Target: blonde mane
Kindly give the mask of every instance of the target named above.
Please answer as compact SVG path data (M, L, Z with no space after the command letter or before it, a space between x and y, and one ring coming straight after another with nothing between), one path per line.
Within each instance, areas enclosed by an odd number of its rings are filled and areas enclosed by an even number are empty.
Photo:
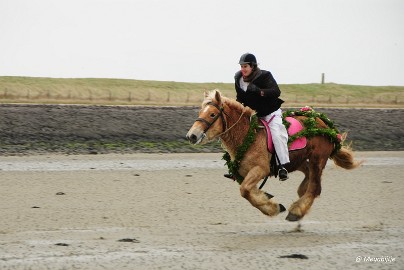
M248 116L252 115L256 112L247 106L244 106L240 103L234 99L223 96L219 90L215 89L208 92L205 92L205 98L203 102L202 103L202 107L206 106L207 103L212 102L216 104L220 103L219 102L216 98L216 93L219 93L221 102L226 105L232 110L237 111L243 111L244 109L244 114Z

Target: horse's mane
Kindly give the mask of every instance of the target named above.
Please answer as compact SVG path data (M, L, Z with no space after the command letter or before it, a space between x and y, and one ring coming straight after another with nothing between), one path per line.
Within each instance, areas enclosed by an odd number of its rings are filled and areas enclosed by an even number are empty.
M222 103L227 105L231 110L239 111L243 111L244 109L244 114L248 116L254 115L255 111L248 107L243 105L237 101L231 98L226 97L221 94L219 90L215 89L215 90L210 91L207 93L205 93L205 98L203 102L202 103L202 107L206 106L207 103L212 102L218 104L218 100L216 98L216 93L219 93L220 97Z

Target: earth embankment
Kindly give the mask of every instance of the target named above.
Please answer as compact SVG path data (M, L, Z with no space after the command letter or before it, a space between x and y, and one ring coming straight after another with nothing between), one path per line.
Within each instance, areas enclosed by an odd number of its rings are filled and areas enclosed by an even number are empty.
M35 154L46 152L77 154L123 152L123 153L148 152L221 152L220 143L215 143L204 146L191 146L185 139L185 135L197 117L199 107L164 107L142 106L100 106L78 105L51 105L4 104L0 106L0 155ZM352 142L353 150L379 151L404 150L404 134L403 123L404 109L355 109L317 108L316 110L325 114L335 122L340 132L348 132L347 140Z

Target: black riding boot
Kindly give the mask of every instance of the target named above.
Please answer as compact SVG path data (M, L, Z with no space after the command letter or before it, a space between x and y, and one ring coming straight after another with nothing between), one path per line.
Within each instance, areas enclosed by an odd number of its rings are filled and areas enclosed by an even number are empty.
M284 181L288 179L288 171L283 167L285 166L281 165L280 164L278 172L279 178L280 181Z
M234 180L234 178L233 174L229 174L231 173L227 174L224 174L224 177Z

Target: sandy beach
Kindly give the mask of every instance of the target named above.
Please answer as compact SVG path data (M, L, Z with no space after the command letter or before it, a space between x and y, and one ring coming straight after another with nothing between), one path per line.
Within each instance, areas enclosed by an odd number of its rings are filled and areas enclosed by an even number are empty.
M240 196L237 183L222 177L226 169L220 153L206 154L138 154L7 156L0 157L0 269L342 269L404 269L404 180L404 152L356 152L356 157L365 160L364 166L352 171L338 169L330 161L323 175L323 193L315 202L310 213L299 223L292 223L285 220L287 213L271 218L264 216ZM297 198L296 189L302 178L302 173L294 172L286 183L271 178L263 189L274 195L276 199L287 207Z

